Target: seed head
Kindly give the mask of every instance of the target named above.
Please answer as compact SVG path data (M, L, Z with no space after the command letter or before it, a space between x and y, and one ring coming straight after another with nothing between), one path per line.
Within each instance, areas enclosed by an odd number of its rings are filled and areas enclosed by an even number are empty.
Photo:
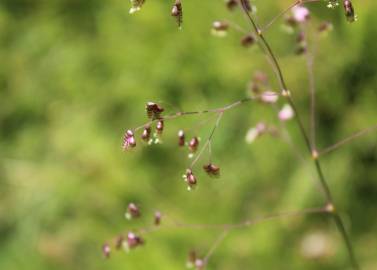
M223 21L214 21L212 25L212 28L211 33L215 36L222 37L226 36L227 32L229 28L229 24L227 22Z
M357 18L356 17L352 3L350 0L344 0L343 3L344 8L346 17L349 22L355 22Z
M133 249L139 246L144 244L144 240L143 239L132 232L129 232L127 236L127 245L128 249Z
M161 224L161 220L162 216L161 212L157 211L156 211L154 215L154 223L157 227L158 226Z
M146 125L143 130L141 137L143 141L148 142L149 142L149 141L151 137L151 127L150 125Z
M142 6L145 2L145 0L130 0L131 4L131 9L129 11L130 14L132 14L140 10Z
M183 146L185 145L185 135L183 130L179 130L178 135L178 145L182 147Z
M194 137L190 140L189 145L189 150L193 153L197 151L199 145L199 141L198 137Z
M219 177L220 175L220 167L217 166L211 163L204 165L203 168L204 170L209 176L214 177Z
M293 118L294 116L294 111L292 107L288 104L285 104L281 110L279 111L278 116L281 121L287 121Z
M309 10L305 7L301 6L295 6L292 10L294 20L298 23L303 23L309 20L310 18L310 14Z
M130 219L139 218L141 214L139 209L136 204L132 203L131 202L128 206L126 215L125 215L127 219Z
M133 131L129 130L127 130L124 136L123 143L123 150L128 150L132 148L136 147L136 142Z
M175 17L176 20L179 28L181 28L181 27L183 20L183 11L182 7L181 0L176 0L175 3L172 8L171 13L172 16Z
M253 35L249 34L245 35L241 40L241 45L244 47L248 47L252 46L255 42L256 41Z
M226 5L229 10L233 10L237 7L238 3L237 0L227 0L226 3Z
M190 190L193 189L196 185L197 184L197 180L191 169L187 169L186 172L185 176L184 174L184 179L188 186L189 191Z
M164 122L162 119L158 121L156 125L156 129L158 134L161 135L163 133L164 127Z
M198 270L203 270L205 267L205 263L203 259L198 259L200 258L196 259L195 264L195 269Z
M161 114L164 110L161 106L156 103L152 102L148 102L145 107L146 109L147 114L148 118L153 120L155 119L159 119Z
M111 250L110 246L106 243L102 246L102 252L105 258L109 258L110 256Z

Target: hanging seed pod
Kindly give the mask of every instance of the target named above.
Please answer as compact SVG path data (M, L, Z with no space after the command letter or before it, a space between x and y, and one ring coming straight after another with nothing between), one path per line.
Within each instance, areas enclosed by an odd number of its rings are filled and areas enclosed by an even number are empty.
M256 41L254 37L252 36L254 35L248 34L241 39L241 44L242 46L247 48L248 47L252 46L255 42Z
M186 184L187 182L188 188L190 190L196 186L197 182L197 180L191 169L187 169L186 171L186 175L185 173L184 177Z
M233 10L237 7L238 3L237 0L227 0L226 2L226 6L229 10Z
M185 145L185 135L183 130L179 130L178 135L178 145L181 147Z
M148 102L145 107L146 108L147 116L148 118L153 120L158 119L159 119L161 114L164 110L161 106L156 103L152 102Z
M354 22L356 21L356 17L352 3L350 0L344 0L343 3L344 8L346 17L349 22Z
M139 246L144 244L144 240L142 238L131 232L129 232L127 236L127 245L129 249L133 249Z
M132 203L130 203L127 208L126 217L128 219L130 219L139 218L141 214L139 209L136 204Z
M212 25L212 28L211 33L215 36L219 37L223 37L226 36L229 28L229 24L227 22L223 21L214 21Z
M149 141L151 137L151 127L150 125L146 125L143 130L141 137L143 141L148 142L149 142Z
M189 150L193 153L197 151L199 145L199 141L198 137L194 137L190 140L189 145Z
M111 253L111 249L109 245L108 244L104 244L102 247L102 252L105 258L109 258Z
M211 163L204 165L203 168L204 170L209 176L214 177L219 177L220 175L220 167L217 166Z
M163 133L164 127L164 122L162 119L158 121L156 125L157 134L161 135Z
M145 2L145 0L130 0L131 4L131 9L129 11L130 14L132 14L140 10L143 5Z
M161 212L157 211L156 211L154 215L154 223L157 227L158 226L161 224L161 220L162 216Z
M176 0L175 3L172 8L171 13L172 16L175 17L176 20L179 28L181 28L181 27L183 20L183 12L182 7L181 0Z
M136 147L136 141L134 135L134 134L131 130L127 130L124 136L123 143L123 150L127 150Z

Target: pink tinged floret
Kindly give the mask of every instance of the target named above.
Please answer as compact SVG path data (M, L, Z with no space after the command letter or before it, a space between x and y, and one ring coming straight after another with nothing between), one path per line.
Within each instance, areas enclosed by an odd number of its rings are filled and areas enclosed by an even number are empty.
M272 104L277 102L279 97L277 93L272 91L266 91L261 94L261 99L263 102Z
M136 141L134 135L134 134L131 130L127 130L124 136L123 145L123 149L126 150L136 147Z
M296 21L300 23L306 22L310 17L310 13L308 9L304 7L300 6L297 6L292 9L293 16Z
M281 121L286 121L292 119L294 116L294 112L292 108L289 104L287 104L279 111L278 116Z

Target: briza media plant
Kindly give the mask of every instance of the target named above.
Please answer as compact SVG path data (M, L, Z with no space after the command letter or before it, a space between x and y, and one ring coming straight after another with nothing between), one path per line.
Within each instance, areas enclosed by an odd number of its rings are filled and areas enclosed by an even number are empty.
M209 115L216 121L210 129L206 138L201 138L189 128L185 127L173 131L176 135L176 147L185 148L187 157L190 161L188 167L181 170L182 180L182 188L186 188L190 192L195 192L195 188L203 181L197 177L198 170L203 170L209 177L220 178L222 170L227 170L226 164L218 164L212 160L212 143L217 130L220 126L224 114L247 103L258 103L272 108L275 112L278 125L261 121L249 129L246 135L246 143L254 143L262 136L271 136L287 143L298 156L298 158L306 159L310 158L317 175L318 182L323 192L323 203L317 207L270 214L256 218L245 217L243 222L232 224L193 224L177 222L172 222L167 213L156 211L150 219L150 224L146 227L128 231L103 245L103 253L106 258L110 257L113 250L122 250L130 251L143 246L149 233L164 228L189 228L197 230L220 230L219 235L207 252L188 249L187 267L199 270L205 269L212 255L228 234L237 229L249 227L257 223L278 219L308 215L324 215L333 221L347 249L350 266L356 270L361 268L353 249L353 245L335 203L325 175L322 170L321 157L337 149L353 140L377 129L376 125L360 131L334 144L323 149L318 149L316 141L316 88L313 71L313 63L315 54L309 49L308 24L314 26L315 35L322 35L330 33L333 29L332 23L325 21L315 24L312 20L309 4L317 4L332 9L336 12L343 12L346 20L351 23L358 20L351 0L297 0L273 18L266 24L262 26L257 23L257 1L241 0L226 0L225 5L228 10L244 17L247 23L247 28L229 20L214 20L210 33L217 37L224 37L232 30L240 35L240 46L247 48L257 46L265 56L276 76L280 89L274 90L270 83L270 79L265 72L255 71L247 88L247 95L239 100L217 108L194 111L178 111L171 113L167 113L163 105L158 102L148 101L145 106L145 110L147 121L140 126L126 130L123 139L123 150L127 152L142 145L149 146L161 143L165 132L169 132L169 122L175 119L185 117ZM309 81L309 124L303 123L302 113L298 110L278 59L271 45L265 37L265 33L277 23L281 23L282 28L285 32L295 36L294 51L297 55L302 55L306 58ZM286 121L295 121L306 146L306 154L302 154L302 150L293 142L286 126ZM172 4L170 14L181 30L184 21L184 3L180 0L175 0ZM137 204L130 202L124 216L131 221L140 217L142 212ZM139 11L148 5L147 1L131 0L130 14ZM208 161L202 162L204 153L208 153Z

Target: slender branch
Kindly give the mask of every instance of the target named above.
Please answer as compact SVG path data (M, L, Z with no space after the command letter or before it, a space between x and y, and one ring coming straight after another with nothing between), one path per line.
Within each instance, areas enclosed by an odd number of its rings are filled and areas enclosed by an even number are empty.
M306 54L307 66L308 77L309 83L310 108L310 128L311 148L316 151L316 117L315 113L316 113L315 109L316 103L315 94L316 88L314 74L314 52L310 52L309 49Z
M309 215L314 214L321 214L330 213L330 212L328 207L319 207L315 208L309 208L301 210L295 211L290 211L277 213L245 220L239 223L225 224L196 224L182 223L175 221L170 225L165 225L142 228L137 231L141 234L145 234L161 230L162 229L184 229L207 230L213 229L224 230L230 230L246 228L257 224L277 219L287 218L292 217Z
M225 229L218 237L215 241L210 249L206 255L203 260L205 264L207 264L209 259L217 248L218 248L225 238L229 233L229 230L227 229Z
M162 120L170 120L175 119L179 117L193 115L198 115L212 113L218 113L227 111L245 103L257 98L258 97L247 97L243 99L230 104L223 107L213 109L197 111L179 112L174 113L167 115L164 116L159 119L154 119L142 125L135 128L134 130L135 132L139 130L144 128L147 125L149 125L157 121Z
M211 132L209 137L208 138L206 142L199 152L196 157L191 164L190 168L192 168L196 163L199 159L204 151L208 147L212 140L216 130L218 127L222 117L224 113L223 111L219 113L216 123Z
M290 5L290 6L274 17L263 27L261 28L261 32L264 33L279 19L289 12L290 11L295 7L302 4L309 3L319 2L322 0L296 0L295 2Z
M305 142L308 150L312 155L317 172L328 203L332 209L335 209L332 196L326 180L322 171L320 163L318 159L318 155L315 155L311 147L310 141L303 124L299 116L298 111L288 89L280 66L275 55L260 29L257 25L252 17L248 11L245 0L241 0L241 5L251 24L255 31L266 48L269 55L272 59L278 73L278 78L282 88L282 95L286 97L288 102L291 106L294 111L296 116L295 118ZM346 245L347 249L350 259L352 265L354 269L358 270L359 268L357 261L354 255L353 248L348 235L345 229L342 221L338 213L334 210L332 214L338 229Z
M322 156L333 151L346 144L352 141L377 129L377 124L373 126L355 133L352 135L324 149L319 152L319 156Z

